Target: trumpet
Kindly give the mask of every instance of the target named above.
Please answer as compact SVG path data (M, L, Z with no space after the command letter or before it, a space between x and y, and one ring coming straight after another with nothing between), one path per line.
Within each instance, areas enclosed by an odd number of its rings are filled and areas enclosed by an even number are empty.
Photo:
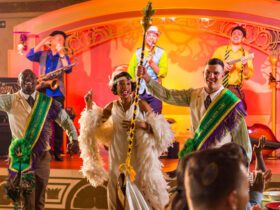
M72 67L78 64L76 62L66 66L62 67L46 74L45 75L41 75L37 80L36 90L41 90L47 88L51 88L49 89L56 90L58 87L59 89L58 78L60 77L64 74L63 73Z

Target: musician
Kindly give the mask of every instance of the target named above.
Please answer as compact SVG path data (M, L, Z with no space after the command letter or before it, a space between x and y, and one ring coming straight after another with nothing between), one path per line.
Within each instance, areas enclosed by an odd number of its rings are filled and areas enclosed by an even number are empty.
M242 89L242 84L243 80L247 80L251 78L253 74L253 64L252 59L245 58L249 56L249 52L243 48L242 43L246 37L246 30L240 26L235 26L231 31L230 42L228 45L222 46L216 49L212 57L214 58L218 58L224 61L225 67L225 76L223 81L223 85L230 90L237 96L241 99L244 105L245 109L247 109L247 106L245 102L245 97L244 93ZM236 59L240 59L240 61L233 64L229 64L228 62Z
M67 35L62 31L53 31L50 35L43 39L40 43L30 50L26 57L33 62L38 62L40 65L40 75L46 74L64 66L66 66L70 64L69 56L65 52L65 42ZM49 87L45 88L45 92L47 96L51 97L61 103L64 108L64 103L65 97L64 99L65 92L63 72L58 76L58 82L59 88L53 90ZM61 152L62 141L63 135L62 129L55 122L54 128L55 132L54 139L54 156L56 161L63 161L62 157L60 156ZM45 46L49 46L49 49L45 51L40 50ZM69 73L73 70L70 68L64 72ZM46 87L46 85L42 83L42 87Z
M146 33L145 45L146 43L145 51L144 53L145 57L143 61L143 66L147 69L148 73L152 79L160 83L162 79L166 77L168 69L167 56L165 50L157 46L156 45L160 35L158 27L154 26L150 26ZM152 108L154 112L160 114L162 111L162 101L152 96L149 92L146 87L145 81L143 79L140 84L139 95L140 93L140 99L147 101ZM136 76L137 65L138 66L140 62L142 48L138 48L131 59L129 65L128 72L134 80Z

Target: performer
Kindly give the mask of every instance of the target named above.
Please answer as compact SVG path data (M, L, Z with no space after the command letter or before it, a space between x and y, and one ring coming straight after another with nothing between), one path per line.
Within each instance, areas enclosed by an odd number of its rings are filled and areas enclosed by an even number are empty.
M160 34L156 26L150 26L146 33L146 37L145 42L146 45L144 54L145 56L143 63L143 66L145 66L151 78L156 81L160 83L162 79L166 77L168 70L167 56L165 50L155 45L159 38ZM162 102L156 98L151 95L147 89L144 81L142 79L140 86L139 92L140 96L140 99L147 101L152 108L155 113L162 113ZM138 66L140 62L142 48L138 48L131 59L129 65L128 72L134 80L136 76L137 65Z
M191 129L193 133L193 139L187 141L181 155L188 151L204 149L221 145L232 141L243 146L247 153L249 162L251 160L252 150L248 134L246 123L244 118L245 114L242 104L238 98L230 91L224 88L222 84L222 79L224 75L224 65L222 61L216 58L213 58L208 61L204 71L204 79L206 84L204 87L196 89L180 90L169 90L152 80L144 67L139 66L138 71L138 75L142 74L144 79L151 94L167 103L175 105L190 107L192 124Z
M106 173L102 166L102 160L98 153L98 147L97 142L103 143L109 147L109 170L108 193L108 206L110 210L117 210L122 209L118 206L117 197L117 190L118 178L120 174L119 165L125 162L128 149L128 132L130 128L130 120L133 114L133 97L132 93L135 88L135 83L133 83L130 75L126 72L119 72L112 76L111 87L113 94L118 95L120 98L110 103L103 109L92 103L92 93L90 92L85 95L86 108L81 115L80 121L80 133L79 140L83 161L82 172L89 180L93 187L102 184L107 178ZM162 209L168 202L169 198L167 190L168 187L161 170L161 163L158 157L172 144L173 134L169 125L162 115L156 115L145 101L140 100L136 116L136 138L132 150L131 164L136 172L136 178L135 183L142 193L145 199L153 209L158 210Z
M253 65L252 60L253 56L247 51L243 48L242 43L246 37L246 31L242 26L237 26L232 29L231 34L230 41L229 45L222 46L216 49L212 57L214 58L218 58L224 61L225 67L225 76L223 81L223 85L227 88L231 90L235 95L241 99L243 103L246 111L247 107L245 100L245 96L242 88L242 83L244 79L247 80L251 78L253 74Z
M69 55L65 54L65 47L64 47L67 36L63 31L53 31L50 35L43 39L40 43L30 50L28 54L27 53L27 58L31 61L35 62L39 62L40 66L40 75L43 75L53 71L64 66L68 66L70 63ZM58 82L59 88L52 90L49 86L45 90L46 95L58 101L64 108L64 104L65 98L64 99L65 92L64 81L63 72L58 78ZM61 148L62 144L63 134L62 130L59 125L55 123L54 126L55 133L54 138L54 156L56 161L63 161L63 158L61 156ZM41 51L41 48L45 45L51 47L45 51ZM66 71L66 73L70 73L72 70L71 68ZM42 86L45 86L44 81Z
M35 88L37 83L35 74L29 69L27 69L20 73L18 79L21 90L13 94L0 95L0 110L7 112L13 139L9 149L9 158L10 162L9 167L8 195L15 200L17 199L17 192L15 188L22 187L24 195L24 209L29 210L40 210L44 209L45 195L46 187L48 182L50 171L50 156L49 152L50 148L50 139L52 135L51 124L54 120L67 131L67 135L77 148L77 135L75 127L69 117L59 103L51 98L43 94L36 91ZM21 186L19 186L15 183L19 177L19 174L22 177ZM32 188L33 183L35 188Z

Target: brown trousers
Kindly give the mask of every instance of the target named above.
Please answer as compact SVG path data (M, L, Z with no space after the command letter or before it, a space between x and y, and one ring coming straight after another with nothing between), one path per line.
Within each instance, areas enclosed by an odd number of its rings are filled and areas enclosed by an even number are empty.
M247 105L245 101L245 95L243 91L239 85L228 85L228 87L227 88L237 96L242 102L244 106L244 109L247 110Z
M50 164L51 156L48 150L39 155L41 156L36 157L35 178L35 187L30 195L24 199L24 210L42 210L44 209L45 201L45 196L46 188L48 183L50 172Z

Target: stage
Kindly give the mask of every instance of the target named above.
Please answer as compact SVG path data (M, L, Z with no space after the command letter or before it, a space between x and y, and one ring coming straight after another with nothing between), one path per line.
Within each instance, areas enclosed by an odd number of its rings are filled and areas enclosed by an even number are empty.
M46 209L58 210L62 209L67 210L87 210L91 209L98 210L103 210L107 209L106 188L106 183L102 186L95 188L89 185L89 184L82 176L81 172L79 171L82 164L82 160L76 155L71 158L67 155L68 156L64 156L64 161L62 162L51 161L51 172L46 194ZM7 174L7 168L8 166L5 160L1 159L0 162L0 209L6 210L13 209L11 201L7 199L6 195L3 191L3 185L5 181ZM168 172L176 169L178 159L162 159L164 166L164 171ZM107 160L106 155L104 159L107 167Z
M51 161L51 173L46 194L46 210L58 210L62 209L67 210L103 210L107 209L106 188L106 183L102 186L95 188L89 185L89 184L82 176L81 172L79 171L82 163L82 160L76 155L70 158L68 155L64 157L64 161L62 162ZM7 174L7 162L1 158L0 163L0 188L1 192L0 197L0 209L6 210L14 208L3 192L3 187ZM273 174L271 182L268 187L272 190L280 189L280 158L275 160L265 160L267 168L271 169ZM170 159L162 158L163 167L163 171L167 173L175 170L179 159ZM107 159L105 154L104 157L106 166L107 168ZM254 163L252 163L250 168L254 168Z

